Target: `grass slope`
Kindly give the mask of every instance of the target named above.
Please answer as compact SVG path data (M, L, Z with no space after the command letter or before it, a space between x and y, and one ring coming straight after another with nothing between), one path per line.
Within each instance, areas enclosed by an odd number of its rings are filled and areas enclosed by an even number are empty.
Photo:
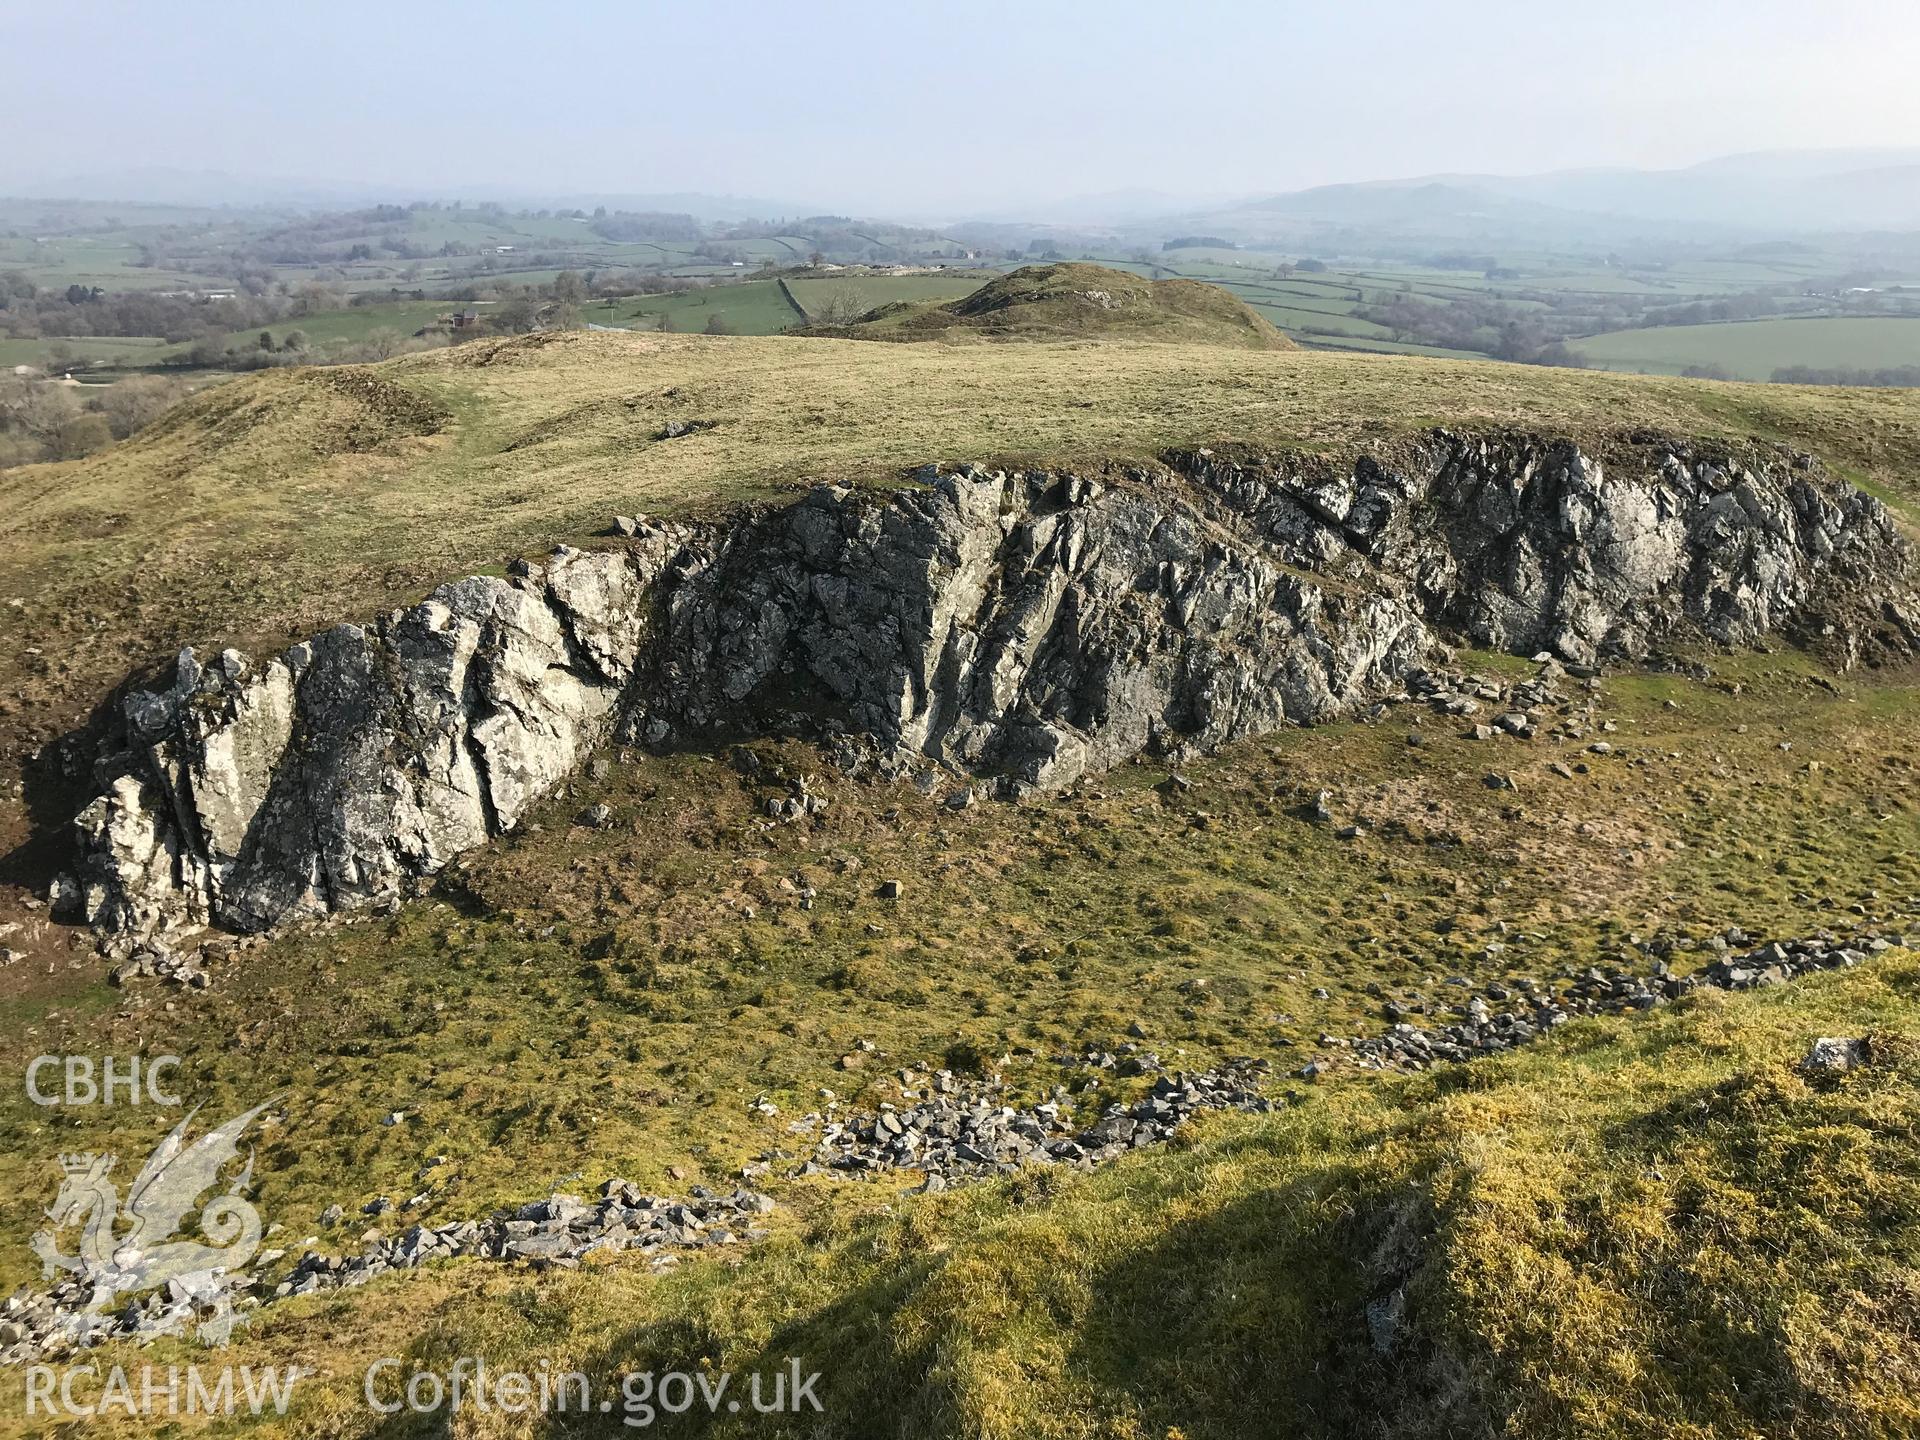
M997 340L1132 339L1265 350L1292 349L1292 343L1263 317L1220 287L1189 280L1149 281L1127 272L1082 262L1020 268L946 304L916 305L906 302L881 308L858 323L823 332L859 339L911 340Z
M1911 759L1912 682L1835 679L1797 655L1714 658L1715 678L1612 677L1599 696L1619 752L1570 780L1551 773L1552 743L1474 742L1432 723L1412 748L1404 716L1250 741L1189 770L1195 790L1167 801L1158 766L1127 767L1075 796L952 812L902 786L844 780L801 745L763 745L760 780L707 756L627 757L399 916L272 941L199 996L109 990L79 969L8 1005L0 1062L46 1053L181 1054L180 1088L221 1115L285 1090L289 1116L259 1146L257 1200L296 1247L327 1203L424 1196L387 1226L453 1218L617 1173L647 1188L726 1184L756 1156L804 1148L784 1127L833 1092L863 1106L898 1097L892 1071L941 1058L999 1070L1022 1098L1086 1079L1054 1054L1121 1044L1132 1025L1174 1067L1261 1053L1284 1071L1320 1050L1316 1036L1380 1028L1385 999L1439 1013L1453 977L1546 976L1609 962L1633 933L1844 929L1920 887L1920 776ZM286 1431L335 1437L385 1433L359 1397L361 1367L390 1353L442 1368L464 1353L498 1368L768 1368L790 1354L827 1373L825 1420L738 1419L714 1433L1098 1436L1403 1435L1900 1435L1913 1425L1920 1270L1920 956L1891 952L1862 969L1751 996L1706 995L1648 1019L1574 1023L1529 1053L1408 1079L1339 1072L1276 1117L1210 1120L1176 1146L1086 1177L1040 1173L962 1193L902 1199L909 1181L774 1180L776 1237L762 1249L656 1277L629 1260L546 1277L467 1264L274 1309L249 1332L234 1360L322 1367ZM19 1240L38 1223L57 1151L145 1153L176 1116L143 1109L48 1111L0 1094L0 1233ZM1790 1068L1817 1034L1879 1035L1872 1070L1817 1088ZM768 827L757 801L800 768L833 803L814 827ZM1375 1354L1363 1311L1402 1290L1407 1310L1393 1357ZM1298 813L1322 787L1369 832L1348 843ZM25 1244L0 1245L0 1287L30 1278ZM0 1428L19 1417L17 1371L0 1375ZM570 824L593 802L613 807L611 830ZM195 1353L166 1345L115 1359L191 1362ZM838 1068L857 1038L879 1046L868 1067ZM1515 774L1518 794L1481 785L1488 764ZM871 894L884 876L908 881L898 903ZM1109 1077L1081 1105L1144 1083ZM477 1434L540 1433L495 1416ZM763 1120L746 1103L764 1092L783 1113Z
M553 333L404 357L380 366L264 372L205 391L128 443L81 463L20 468L0 476L0 595L15 643L0 653L0 760L10 766L79 724L125 676L189 643L269 652L332 624L417 598L448 577L497 568L513 556L599 533L612 513L708 511L787 495L818 480L896 485L926 461L1004 458L1097 466L1187 445L1228 442L1352 452L1431 425L1519 427L1598 441L1626 430L1787 441L1812 450L1910 515L1920 488L1920 393L1730 385L1402 357L1314 354L1115 341L976 346L875 345L820 339ZM0 796L0 878L42 893L53 865L16 794ZM62 831L71 794L53 787L37 820L41 838ZM668 441L657 438L668 420L712 419L714 427Z
M1636 934L1842 930L1920 889L1913 676L1836 677L1792 653L1707 658L1714 677L1612 676L1599 695L1617 753L1602 760L1546 742L1474 741L1422 715L1278 734L1186 768L1195 789L1169 800L1145 762L1049 800L952 811L906 786L846 779L802 744L761 743L758 780L720 755L618 756L398 914L280 937L247 951L206 994L114 989L40 912L21 909L0 991L0 1068L42 1053L181 1055L180 1089L222 1116L284 1091L289 1115L258 1146L257 1201L296 1252L328 1203L422 1197L388 1225L455 1218L616 1174L669 1193L769 1162L779 1205L766 1246L659 1277L632 1260L542 1276L491 1267L442 1268L264 1314L232 1359L317 1366L284 1432L329 1437L437 1432L368 1412L360 1371L375 1356L571 1369L766 1368L790 1354L825 1372L826 1418L721 1420L718 1433L1112 1437L1327 1435L1895 1436L1913 1429L1920 1257L1920 960L1904 952L1770 994L1701 998L1646 1020L1575 1023L1526 1055L1413 1079L1338 1072L1274 1117L1217 1120L1094 1176L1030 1175L962 1193L905 1199L906 1176L869 1185L784 1176L804 1143L784 1126L834 1094L864 1107L899 1098L898 1066L992 1069L1024 1100L1068 1084L1082 1107L1138 1087L1055 1059L1138 1031L1175 1068L1262 1054L1285 1074L1335 1036L1380 1029L1386 1001L1445 1015L1454 975L1490 981L1615 963ZM1430 424L1523 426L1598 441L1632 428L1793 440L1897 498L1920 457L1920 403L1911 394L1718 385L1457 363L1116 342L959 347L561 333L332 370L251 376L198 397L116 452L6 476L0 532L15 646L0 658L0 704L16 747L92 705L128 668L184 639L270 645L602 524L610 511L720 509L826 478L892 485L923 461L1023 454L1090 464L1208 440L1353 451ZM34 1278L29 1249L60 1151L147 1152L176 1116L132 1108L44 1111L14 1089L0 1094L0 1290ZM1789 1065L1817 1034L1877 1033L1874 1068L1823 1089ZM772 826L762 802L798 771L832 804L813 825ZM1375 1353L1364 1310L1402 1292L1406 1311L1392 1356ZM498 1413L462 1419L457 1434L544 1433ZM17 1371L0 1375L0 1432L23 1423ZM1300 816L1322 788L1355 841ZM125 1362L190 1363L198 1353L165 1344ZM691 417L714 428L661 441L664 421ZM545 1432L614 1433L616 1414ZM604 802L609 828L574 823Z

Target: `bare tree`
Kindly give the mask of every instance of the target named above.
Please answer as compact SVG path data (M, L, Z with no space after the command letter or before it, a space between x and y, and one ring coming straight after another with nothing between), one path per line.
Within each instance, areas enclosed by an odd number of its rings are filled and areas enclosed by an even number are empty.
M53 447L55 459L78 459L109 447L115 442L107 417L96 412L82 411L61 428Z
M0 427L17 433L50 452L57 448L61 432L77 419L81 408L69 387L32 376L0 375Z
M295 314L306 315L342 308L345 302L344 293L339 289L321 284L316 281L303 284L296 293Z
M369 331L361 343L361 349L373 360L385 360L399 352L405 340L399 331L386 327L378 327Z
M850 284L842 283L831 288L814 316L822 324L836 327L852 325L868 312L869 308L856 288Z
M535 328L538 320L538 308L534 301L523 294L505 299L490 315L490 324L504 333L525 333Z
M131 376L111 386L99 402L99 410L106 418L116 438L126 438L149 424L185 395L185 388L179 380L154 376Z

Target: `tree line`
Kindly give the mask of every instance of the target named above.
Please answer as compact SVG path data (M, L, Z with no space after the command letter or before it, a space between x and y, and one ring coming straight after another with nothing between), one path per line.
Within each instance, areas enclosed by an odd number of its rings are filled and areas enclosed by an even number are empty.
M1830 386L1920 388L1920 364L1873 368L1789 366L1776 368L1770 377L1774 383Z
M186 386L170 377L134 376L108 386L83 386L47 377L0 372L0 469L43 461L82 458L129 436L149 424L185 394Z

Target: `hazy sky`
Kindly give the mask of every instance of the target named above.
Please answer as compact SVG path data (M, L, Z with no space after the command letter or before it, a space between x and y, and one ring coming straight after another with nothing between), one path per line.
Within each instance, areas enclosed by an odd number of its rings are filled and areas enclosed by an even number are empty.
M1034 208L1047 198L1145 187L1187 196L1263 193L1323 182L1456 170L1515 171L1612 164L1670 167L1749 148L1920 144L1920 5L1911 0L1451 0L1447 3L1045 3L795 0L718 3L272 3L0 0L0 184L155 166L402 187L427 195L696 190L761 196L873 213L941 214Z

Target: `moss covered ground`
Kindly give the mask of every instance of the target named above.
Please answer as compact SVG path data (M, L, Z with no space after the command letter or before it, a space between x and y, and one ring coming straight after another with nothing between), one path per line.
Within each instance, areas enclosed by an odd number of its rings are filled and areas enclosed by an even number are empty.
M1920 1225L1920 957L1895 949L1862 968L1747 996L1703 995L1649 1018L1576 1022L1525 1053L1405 1078L1351 1070L1318 1039L1382 1029L1384 1000L1440 1010L1451 978L1543 977L1621 960L1634 935L1844 931L1920 892L1920 790L1907 677L1838 676L1788 652L1705 657L1713 676L1615 675L1600 692L1619 752L1562 778L1553 741L1471 741L1423 712L1273 735L1184 769L1194 788L1169 799L1162 765L1132 765L1059 798L949 810L902 783L847 778L799 743L756 745L757 771L729 756L628 754L397 915L281 939L232 962L209 993L106 989L91 963L53 974L9 1011L4 1065L44 1052L181 1054L181 1089L219 1115L284 1091L288 1116L260 1144L257 1203L297 1243L329 1203L420 1199L381 1226L453 1219L618 1175L670 1194L770 1162L771 1240L657 1276L635 1258L542 1275L467 1262L272 1308L232 1358L319 1368L283 1429L309 1435L442 1433L369 1413L358 1389L366 1362L388 1353L442 1368L461 1353L524 1369L768 1368L790 1354L823 1372L823 1417L676 1422L684 1433L1027 1436L1462 1435L1904 1435L1915 1424ZM947 1195L906 1196L912 1177L784 1179L806 1150L784 1125L834 1095L863 1106L898 1097L897 1067L945 1064L1002 1075L1018 1097L1087 1079L1056 1057L1137 1033L1176 1068L1247 1054L1274 1060L1279 1114L1202 1120L1178 1144L1087 1175L1045 1170ZM47 1199L57 1151L146 1153L175 1116L144 1109L50 1112L0 1097L0 1232L25 1240ZM1835 1083L1809 1083L1792 1065L1815 1036L1872 1034L1875 1065ZM815 824L773 825L759 802L801 772L831 804ZM531 1423L466 1413L453 1434L613 1433L619 1417ZM1319 789L1369 833L1345 842L1301 812ZM1402 1294L1393 1353L1378 1353L1365 1308ZM24 1242L0 1254L0 1285L34 1279ZM1289 1072L1328 1052L1337 1063L1318 1085ZM613 809L608 829L574 823L595 802ZM1517 792L1483 786L1489 767L1514 775Z

